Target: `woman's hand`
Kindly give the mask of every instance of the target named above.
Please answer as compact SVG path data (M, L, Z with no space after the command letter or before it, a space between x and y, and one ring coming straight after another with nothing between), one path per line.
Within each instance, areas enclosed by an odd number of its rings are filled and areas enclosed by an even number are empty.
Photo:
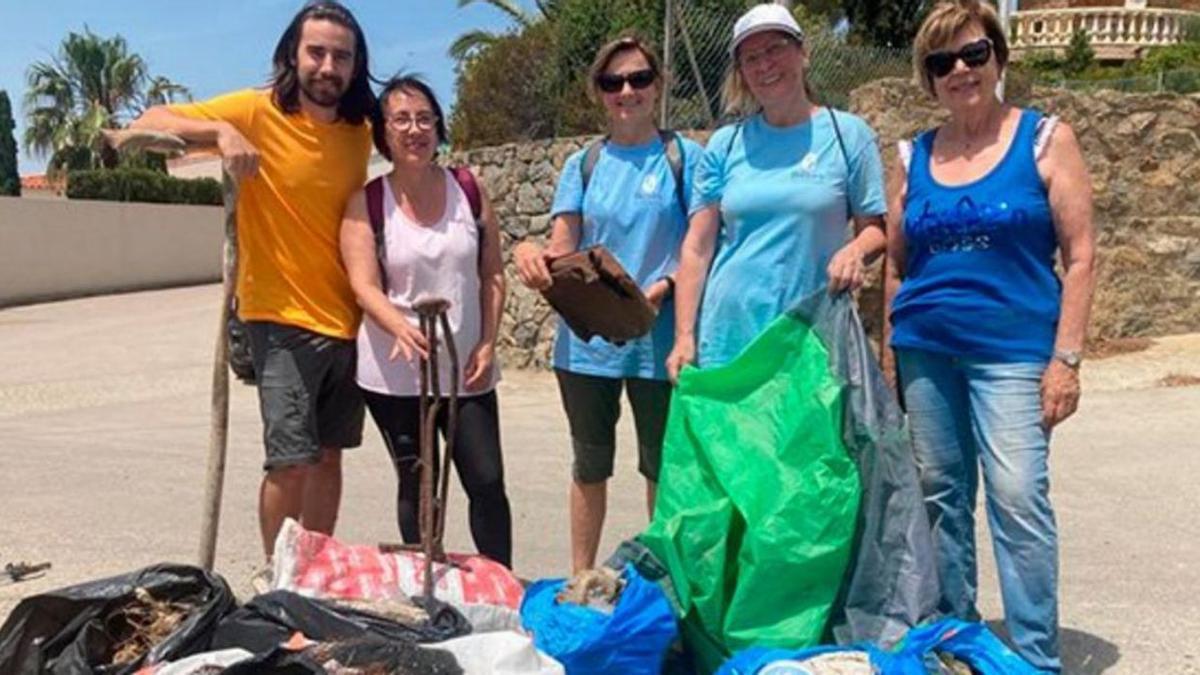
M645 289L644 293L648 302L653 306L656 311L660 310L667 297L671 289L670 283L664 278L652 283Z
M412 362L418 357L423 359L428 357L428 344L421 332L406 321L402 321L400 325L398 334L395 335L395 339L388 359L394 361L402 355L406 361Z
M540 246L531 242L522 242L513 249L513 259L521 282L528 288L540 291L549 288L552 284L552 280L543 250Z
M845 290L854 291L861 287L865 280L865 266L862 253L855 242L851 242L842 248L833 256L828 265L827 272L829 279L828 287L830 295L835 295Z
M1049 364L1043 374L1040 387L1042 403L1043 427L1048 431L1069 417L1077 410L1080 394L1079 370L1070 367L1055 358Z
M666 359L666 366L669 379L673 384L677 384L679 375L684 367L695 363L695 343L693 337L677 337L672 350Z
M469 356L463 374L463 386L466 391L471 392L480 391L490 383L492 370L494 362L494 345L489 341L482 341L475 346Z

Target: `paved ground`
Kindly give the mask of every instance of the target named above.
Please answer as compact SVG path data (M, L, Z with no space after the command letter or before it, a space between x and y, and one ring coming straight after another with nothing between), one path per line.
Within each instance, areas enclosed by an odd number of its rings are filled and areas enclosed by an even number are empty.
M0 618L24 595L164 561L195 560L207 441L211 349L219 289L205 286L0 310L0 562L50 560L55 569L44 579L0 587ZM1200 527L1197 523L1200 442L1195 433L1200 388L1155 388L1153 383L1167 373L1200 375L1200 336L1163 339L1153 350L1088 364L1082 411L1056 434L1053 453L1053 489L1062 538L1062 620L1069 673L1200 673ZM569 468L565 427L552 378L544 374L508 372L501 386L506 463L514 510L518 572L527 577L561 575L567 566L565 488ZM234 391L230 455L217 567L243 595L258 552L254 503L261 459L259 424L253 390L239 385ZM393 476L382 445L372 430L365 445L346 457L346 497L338 536L355 541L394 540ZM613 483L606 551L641 527L646 518L630 449L631 429L624 419L619 474ZM993 569L985 539L982 608L991 619L999 615ZM469 549L462 499L458 496L450 514L451 548Z

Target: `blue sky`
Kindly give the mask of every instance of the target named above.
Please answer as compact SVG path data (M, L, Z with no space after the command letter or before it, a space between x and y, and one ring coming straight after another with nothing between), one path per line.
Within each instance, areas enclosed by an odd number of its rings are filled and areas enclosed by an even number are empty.
M304 0L0 0L0 88L8 92L17 122L19 145L23 131L22 108L26 67L36 60L48 60L68 31L81 31L85 25L101 36L124 35L131 49L146 58L151 74L161 74L189 87L196 98L205 98L228 90L262 84L269 74L271 50L289 21ZM381 77L401 68L424 74L447 107L453 100L454 62L446 56L446 49L456 36L472 28L503 30L511 25L503 14L481 2L460 10L454 0L346 0L366 31L373 74ZM20 155L21 174L41 173L46 160Z

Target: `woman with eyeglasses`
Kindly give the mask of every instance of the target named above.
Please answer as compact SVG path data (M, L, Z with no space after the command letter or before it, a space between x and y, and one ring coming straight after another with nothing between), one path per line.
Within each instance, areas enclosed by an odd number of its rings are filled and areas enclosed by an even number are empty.
M925 20L915 40L914 68L923 88L949 112L949 121L902 144L891 193L887 283L893 348L908 413L914 449L934 535L942 590L941 611L968 620L978 620L974 509L980 465L1008 629L1019 654L1048 673L1061 671L1058 636L1056 523L1049 499L1048 445L1052 428L1075 412L1080 392L1079 368L1094 285L1094 236L1090 178L1072 128L1040 113L1004 104L995 93L1008 56L1005 34L993 8L977 0L958 0L939 4ZM1055 256L1062 256L1063 277L1055 275Z
M438 350L438 371L443 398L457 388L457 418L453 462L468 500L470 530L478 552L511 568L512 542L510 506L505 489L495 386L498 374L493 355L505 294L498 223L486 194L464 170L447 170L434 162L439 147L448 140L442 109L428 85L413 76L400 76L388 81L379 95L380 111L372 127L376 149L394 165L392 171L358 192L349 200L341 232L341 249L351 286L365 314L358 335L357 379L368 408L383 437L399 478L397 505L399 527L405 543L419 543L419 451L422 432L419 411L420 359L429 355L429 346L419 330L414 304L428 296L449 300L448 320L462 369L458 382L450 382L450 364L445 346ZM445 397L436 424L442 435L446 435L449 400ZM382 246L377 247L373 218L380 227Z
M621 391L625 389L633 415L639 453L638 469L645 479L647 508L652 514L671 388L664 367L674 331L672 295L680 245L687 227L691 176L702 152L698 145L671 132L659 131L655 119L665 79L653 50L638 37L629 36L608 43L597 52L589 72L590 95L602 105L608 119L605 138L571 156L562 168L552 209L553 224L549 242L544 249L529 241L518 245L513 254L519 277L527 287L540 290L552 285L547 261L583 248L602 244L614 255L659 310L658 320L647 336L617 346L596 338L584 342L560 320L555 341L553 363L572 438L573 464L570 503L572 567L575 572L594 567L606 511L607 483L613 472Z
M734 61L723 89L726 111L744 118L713 133L697 175L697 199L703 207L693 215L683 247L678 283L676 340L667 365L673 380L688 363L709 369L732 361L772 322L803 298L826 287L832 293L856 289L863 283L866 265L883 253L886 241L883 225L886 210L882 165L874 133L861 118L816 104L807 79L808 55L802 31L789 11L779 4L761 4L750 9L735 23L731 50ZM854 228L848 236L847 222L852 218Z

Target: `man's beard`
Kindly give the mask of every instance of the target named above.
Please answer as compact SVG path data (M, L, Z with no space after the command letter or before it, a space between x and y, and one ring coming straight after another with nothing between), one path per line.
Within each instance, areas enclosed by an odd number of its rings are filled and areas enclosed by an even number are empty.
M332 107L337 105L348 88L340 78L333 76L312 76L307 78L302 76L300 80L300 87L304 95L311 101L319 106L326 107Z

